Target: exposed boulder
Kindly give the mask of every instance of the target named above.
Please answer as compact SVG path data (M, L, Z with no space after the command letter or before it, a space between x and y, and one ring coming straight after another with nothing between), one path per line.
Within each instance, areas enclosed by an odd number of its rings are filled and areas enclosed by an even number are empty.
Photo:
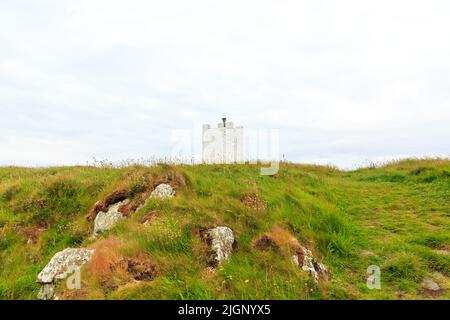
M125 205L130 201L126 198L125 200L115 204L111 205L106 212L100 211L97 215L94 222L94 237L99 233L103 232L112 228L119 220L123 218L122 214L119 210L121 206Z
M144 194L139 202L138 206L136 207L134 211L138 211L147 204L150 198L154 198L167 199L172 198L174 197L176 193L175 189L172 188L171 185L162 183L164 184L160 184L149 194ZM122 208L120 211L122 212Z
M427 278L423 280L421 284L424 289L434 291L438 291L440 290L440 286L434 281L428 278Z
M203 238L209 246L210 250L207 258L208 260L208 264L212 267L216 267L226 260L231 256L235 242L233 231L229 227L223 226L219 226L203 232L202 234Z
M43 285L38 295L38 299L46 300L52 298L54 293L54 287L57 280L65 279L73 270L70 269L73 267L80 267L91 259L94 250L84 249L86 248L68 248L55 254L50 261L38 275L37 282Z
M51 283L56 280L63 279L67 276L68 271L68 267L73 266L80 266L89 261L94 251L89 249L81 248L67 248L55 254L50 261L39 274L37 279L39 283Z
M148 181L141 185L138 190L135 190L123 188L115 191L107 195L104 199L97 201L86 216L87 220L94 220L100 212L108 212L111 206L122 203L117 210L122 214L122 216L127 217L141 208L145 205L149 198L172 198L180 188L186 185L186 181L184 176L181 173L172 171L158 177L151 183ZM122 202L128 199L129 201L125 204ZM147 177L143 180L148 180Z
M323 264L318 262L311 251L306 246L301 244L296 237L295 237L285 228L276 225L271 231L265 233L265 234L253 241L253 245L256 249L263 250L275 250L285 257L290 257L296 266L309 273L317 283L320 280L327 280L330 275L328 268ZM313 244L305 239L306 243L310 248Z
M164 199L171 198L175 196L175 192L171 185L164 183L160 184L151 192L150 198L159 198Z
M320 279L327 280L329 277L329 273L328 269L324 264L320 263L315 260L311 251L306 248L301 246L292 257L293 262L303 270L309 273L313 277L316 282Z

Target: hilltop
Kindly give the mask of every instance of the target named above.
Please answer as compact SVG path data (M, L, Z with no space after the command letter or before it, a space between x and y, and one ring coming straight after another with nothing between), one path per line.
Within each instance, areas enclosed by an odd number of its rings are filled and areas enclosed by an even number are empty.
M38 275L56 253L68 248L86 248L94 252L91 259L81 267L81 290L68 290L60 280L55 288L59 299L423 299L450 299L450 159L409 159L352 171L341 171L334 167L281 163L279 173L274 176L260 176L260 165L180 165L160 164L150 167L134 165L119 168L87 166L42 168L0 167L0 299L36 299L41 286L37 281ZM211 262L211 241L204 233L217 227L226 227L233 232L233 243L228 260ZM119 203L115 214L122 215L110 228L93 235L95 218ZM314 266L323 265L327 272L317 278L294 263L292 257L304 258L304 248L312 255ZM371 264L381 268L381 290L369 290L366 285L366 270ZM149 196L160 185L171 186L162 198Z

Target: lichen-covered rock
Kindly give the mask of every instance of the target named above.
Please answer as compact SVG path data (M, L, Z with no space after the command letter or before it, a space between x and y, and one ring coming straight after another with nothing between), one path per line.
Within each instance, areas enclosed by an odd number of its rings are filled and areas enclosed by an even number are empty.
M204 233L204 237L210 247L211 253L208 261L211 266L216 267L226 260L231 256L233 249L233 245L235 244L235 240L233 232L229 227L223 226L219 226L208 230Z
M94 251L89 249L81 248L67 248L55 254L50 261L38 275L37 279L39 283L51 283L59 279L64 279L67 275L69 265L70 266L80 266L89 261Z
M157 198L166 199L171 198L175 196L175 192L172 187L168 184L162 183L163 184L159 184L152 192L150 196L150 198Z
M98 213L95 219L94 224L94 236L100 233L108 230L112 228L119 220L123 218L122 214L119 210L122 206L127 204L130 201L127 199L121 202L111 205L106 212L102 211Z
M50 261L38 275L37 282L43 284L43 286L38 295L38 299L51 299L54 293L54 285L57 280L65 279L71 272L70 268L74 266L79 267L81 266L90 260L94 250L82 248L68 248L55 254Z
M292 258L293 262L303 270L309 273L313 277L316 282L320 279L327 280L329 276L329 272L327 267L323 264L316 261L313 256L311 251L306 248L301 246L296 253Z
M329 270L327 266L321 263L313 261L315 262L314 265L317 272L320 278L327 280L329 278L330 274Z
M52 283L45 283L47 284L43 284L38 294L37 298L40 300L49 300L53 298L54 297L54 293L55 285Z
M150 195L145 197L143 201L138 205L134 212L138 211L146 205L151 198L168 199L172 198L175 196L176 192L169 184L162 183L157 186L150 194Z

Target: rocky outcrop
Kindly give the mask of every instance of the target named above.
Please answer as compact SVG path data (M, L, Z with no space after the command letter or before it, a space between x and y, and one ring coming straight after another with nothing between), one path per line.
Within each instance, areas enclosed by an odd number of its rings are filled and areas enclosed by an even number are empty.
M171 185L164 183L160 184L151 192L150 198L155 198L166 199L171 198L175 196L175 192Z
M294 264L311 275L317 283L320 280L328 280L330 273L326 266L315 259L311 250L300 244L300 242L286 230L282 228L277 227L272 230L253 240L253 247L259 250L263 250L267 251L270 250L278 252L282 255L286 256L290 256Z
M295 265L299 267L304 271L308 272L314 279L317 283L320 280L327 280L329 277L329 273L328 269L324 264L317 262L313 256L312 252L308 249L302 246L301 246L296 250L296 254L291 257Z
M50 261L38 275L37 282L43 285L38 295L38 299L44 300L51 299L54 294L54 288L57 281L64 279L72 272L71 268L76 267L80 267L91 259L94 250L92 250L81 248L68 248L55 254Z
M210 251L208 255L208 263L211 267L215 267L219 266L222 262L230 258L232 252L235 245L235 240L233 232L229 227L223 226L220 226L204 231L202 235L209 247Z
M94 228L93 237L97 236L100 233L110 229L122 218L130 216L133 213L139 210L147 203L150 198L168 199L174 197L176 192L176 188L186 184L184 178L181 174L176 173L172 173L167 175L160 177L151 185L146 187L131 198L130 197L131 192L125 189L117 190L109 194L102 200L96 202L91 210L85 217L89 220L94 220ZM151 188L154 190L150 192Z
M133 212L140 210L147 202L151 198L167 199L175 196L175 191L169 184L161 183L153 191L144 198L143 195L138 199L131 200L127 198L123 199L125 192L119 192L113 193L104 200L95 205L91 215L95 215L93 237L94 237L101 233L110 229L121 219L129 215ZM124 200L112 204L111 202L118 199L122 199Z
M122 214L119 210L122 206L127 204L130 201L127 199L121 202L111 205L106 212L100 211L97 215L94 222L94 237L100 233L108 230L112 228L119 220L123 218Z
M138 211L147 204L150 199L150 198L169 199L174 197L176 193L175 189L173 189L171 185L163 183L158 185L157 185L155 189L151 192L149 196L148 196L142 201L140 203L137 207L135 211Z
M123 189L122 190L118 190L113 192L106 196L103 200L97 201L94 205L94 206L86 216L87 220L94 220L99 212L106 212L111 205L118 203L127 199L129 194L127 190Z

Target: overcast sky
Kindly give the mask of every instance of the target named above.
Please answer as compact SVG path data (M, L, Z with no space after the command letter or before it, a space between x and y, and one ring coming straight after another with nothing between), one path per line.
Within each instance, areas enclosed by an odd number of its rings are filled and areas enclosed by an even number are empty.
M407 0L348 1L252 0L203 1L197 0L122 1L0 0L0 165L25 165L30 166L83 164L95 158L115 161L140 158L169 157L174 153L175 136L194 130L193 140L199 143L201 123L217 124L223 115L247 129L279 130L281 153L290 161L329 164L349 168L375 161L410 156L450 156L450 0L421 1Z

